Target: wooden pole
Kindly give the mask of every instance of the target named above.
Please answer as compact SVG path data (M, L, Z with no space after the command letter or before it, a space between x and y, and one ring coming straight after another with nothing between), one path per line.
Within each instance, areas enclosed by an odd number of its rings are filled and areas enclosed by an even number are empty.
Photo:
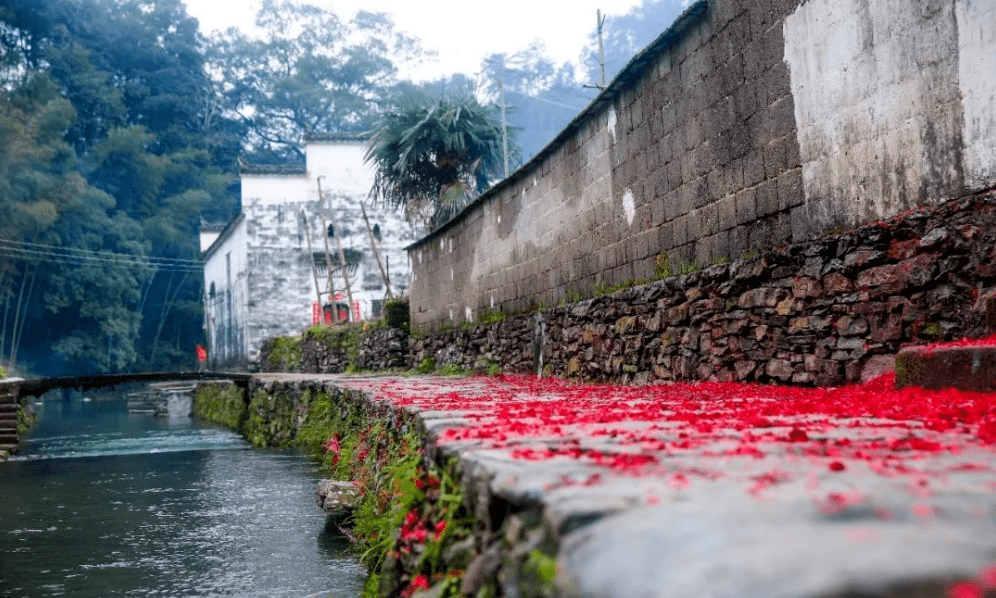
M335 234L335 239L340 261L341 273L346 291L349 304L347 312L349 321L355 321L353 311L354 305L349 278L347 264L341 244L340 240L341 234L341 229L338 234ZM334 231L336 227L336 222L331 200L330 198L328 205L328 216L332 223ZM323 197L321 189L320 176L318 180L319 198Z
M361 210L368 234L374 255L377 264L381 275L386 287L387 297L389 299L393 298L393 294L390 283L389 277L385 271L367 215L365 211L365 208L361 202Z
M597 11L597 28L599 47L599 61L601 74L600 83L600 88L605 89L606 85L605 65L605 61L603 41L603 27L605 20L601 13L600 8Z
M322 223L323 237L327 270L327 289L331 297L331 301L333 308L333 324L339 324L339 318L335 297L333 271L330 251L328 243L328 226L324 209L320 181L320 176L318 181L319 199L319 212L321 216Z
M303 221L311 265L316 294L320 309L322 304L321 293L318 278L310 236L309 223L304 210L301 210L301 217Z
M504 177L507 178L509 174L509 159L507 138L506 115L505 92L503 78L504 80L504 60L502 63L502 72L499 79L500 91L501 113L502 136L503 146L504 168Z

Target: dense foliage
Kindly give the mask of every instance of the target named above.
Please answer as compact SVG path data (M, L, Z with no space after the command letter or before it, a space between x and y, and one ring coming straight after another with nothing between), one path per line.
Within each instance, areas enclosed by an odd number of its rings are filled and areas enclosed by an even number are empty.
M443 98L435 101L403 105L392 111L383 113L374 124L367 160L376 166L373 194L391 206L403 208L408 219L418 223L439 224L477 196L498 176L502 161L502 127L493 111L470 96L458 99Z
M186 15L182 2L14 0L0 7L0 171L0 201L9 217L0 227L0 358L19 362L40 373L170 369L192 365L192 349L202 333L197 239L201 218L224 221L233 214L237 200L231 189L240 136L237 122L213 119L205 108L210 82L204 68L197 22Z

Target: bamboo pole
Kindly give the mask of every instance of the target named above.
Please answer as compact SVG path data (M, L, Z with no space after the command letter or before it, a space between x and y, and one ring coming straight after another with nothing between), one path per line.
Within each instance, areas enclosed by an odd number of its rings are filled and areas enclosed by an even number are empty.
M318 179L319 205L318 209L321 216L323 233L322 234L325 252L325 258L327 269L327 289L330 295L330 300L332 305L333 319L333 324L339 324L339 316L335 297L333 271L330 251L328 243L328 226L323 203L323 199L319 177Z
M363 204L361 203L361 210L377 265L386 287L387 299L393 299L393 292L391 288L389 277L386 272L382 263L380 254L376 244L374 236Z
M314 259L314 255L310 237L309 223L304 210L301 210L301 216L304 226L305 233L309 254L310 263L318 302L321 310L322 303L320 287L319 286L317 270Z
M334 235L340 262L341 274L343 279L348 301L348 308L347 313L349 322L355 320L353 312L354 301L352 296L347 265L340 239L341 235L341 228L338 234ZM334 231L336 227L335 215L330 198L327 209L329 218L331 220ZM323 198L319 176L318 181L319 199Z

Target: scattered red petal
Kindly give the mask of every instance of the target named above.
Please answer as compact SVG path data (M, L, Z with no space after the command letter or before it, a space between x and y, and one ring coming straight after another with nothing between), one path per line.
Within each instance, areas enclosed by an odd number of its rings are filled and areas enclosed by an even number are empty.
M983 590L976 583L969 581L957 583L948 588L948 598L983 598Z
M983 568L978 575L978 580L983 587L991 590L996 589L996 562Z

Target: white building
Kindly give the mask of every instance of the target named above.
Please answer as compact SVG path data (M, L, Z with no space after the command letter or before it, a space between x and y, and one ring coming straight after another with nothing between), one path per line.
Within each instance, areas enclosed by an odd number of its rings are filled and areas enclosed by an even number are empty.
M242 213L218 232L206 226L201 235L205 274L205 330L211 367L236 367L258 359L259 349L266 338L298 334L323 315L314 311L320 297L324 311L346 317L348 303L335 236L342 244L353 300L352 317L361 320L378 317L387 293L380 267L388 277L395 297L407 291L409 284L409 268L404 247L415 240L414 233L400 215L373 205L368 197L374 178L373 168L364 163L365 143L355 135L325 134L306 138L306 167L244 165L241 172ZM364 205L380 256L381 267L376 260L360 205ZM319 201L319 185L325 202ZM332 277L328 272L328 263L332 263Z

